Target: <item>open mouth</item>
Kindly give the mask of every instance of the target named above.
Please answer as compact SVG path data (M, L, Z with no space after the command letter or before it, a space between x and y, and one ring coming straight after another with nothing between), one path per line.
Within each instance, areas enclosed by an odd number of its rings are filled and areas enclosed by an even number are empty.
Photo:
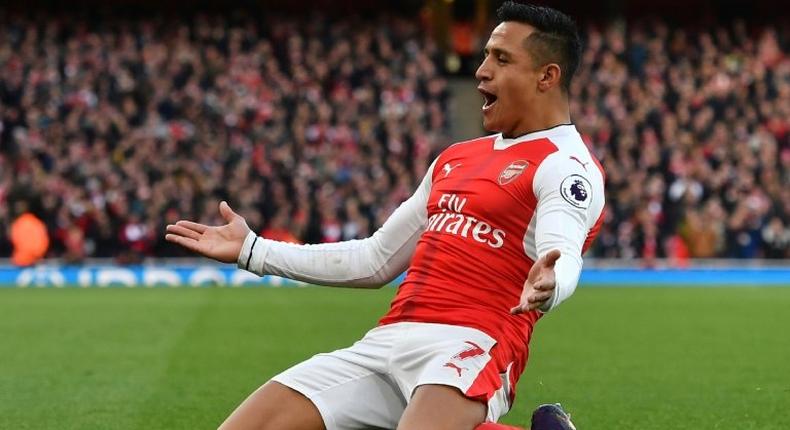
M489 110L496 102L498 98L495 94L478 87L479 92L481 93L484 99L484 104L482 108L485 111Z

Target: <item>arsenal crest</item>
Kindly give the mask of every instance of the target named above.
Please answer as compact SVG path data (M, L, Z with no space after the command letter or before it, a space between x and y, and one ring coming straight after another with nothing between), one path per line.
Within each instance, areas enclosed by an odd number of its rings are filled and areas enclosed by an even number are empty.
M528 165L528 162L524 160L518 160L509 164L500 174L498 179L498 183L503 186L513 181L519 177L526 169Z

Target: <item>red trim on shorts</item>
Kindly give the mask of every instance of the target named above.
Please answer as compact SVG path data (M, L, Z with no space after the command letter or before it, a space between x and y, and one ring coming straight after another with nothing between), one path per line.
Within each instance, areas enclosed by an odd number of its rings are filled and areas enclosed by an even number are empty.
M492 355L492 358L478 375L468 390L464 393L466 397L474 399L487 404L488 402L502 386L502 382L498 364Z
M509 405L513 404L515 397L517 382L525 367L525 360L523 363L520 359L508 354L505 346L497 343L489 352L491 358L469 388L464 394L467 397L481 402L487 404L497 391L502 388L502 376L509 371L509 378L508 397Z

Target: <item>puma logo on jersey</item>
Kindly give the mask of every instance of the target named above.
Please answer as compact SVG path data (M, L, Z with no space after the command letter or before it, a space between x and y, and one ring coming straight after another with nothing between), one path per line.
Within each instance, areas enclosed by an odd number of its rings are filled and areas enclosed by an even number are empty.
M588 162L583 162L578 158L574 156L570 156L570 159L575 161L579 163L583 167L586 172L587 170L586 165L590 163Z
M457 165L452 166L448 163L445 163L443 166L444 177L446 178L452 171L454 169L460 166L461 164L462 163L455 164Z

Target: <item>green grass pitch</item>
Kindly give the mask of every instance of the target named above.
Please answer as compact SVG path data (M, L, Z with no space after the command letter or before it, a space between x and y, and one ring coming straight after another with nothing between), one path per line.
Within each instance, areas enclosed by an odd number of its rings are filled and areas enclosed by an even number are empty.
M0 289L0 429L214 429L246 395L279 371L315 353L344 347L363 335L386 309L395 289L364 291L323 288L266 289L191 288L177 289ZM559 401L572 413L580 430L638 429L642 430L715 429L790 430L790 288L581 288L569 302L542 320L536 328L530 361L520 383L516 405L504 422L522 425L537 403Z

